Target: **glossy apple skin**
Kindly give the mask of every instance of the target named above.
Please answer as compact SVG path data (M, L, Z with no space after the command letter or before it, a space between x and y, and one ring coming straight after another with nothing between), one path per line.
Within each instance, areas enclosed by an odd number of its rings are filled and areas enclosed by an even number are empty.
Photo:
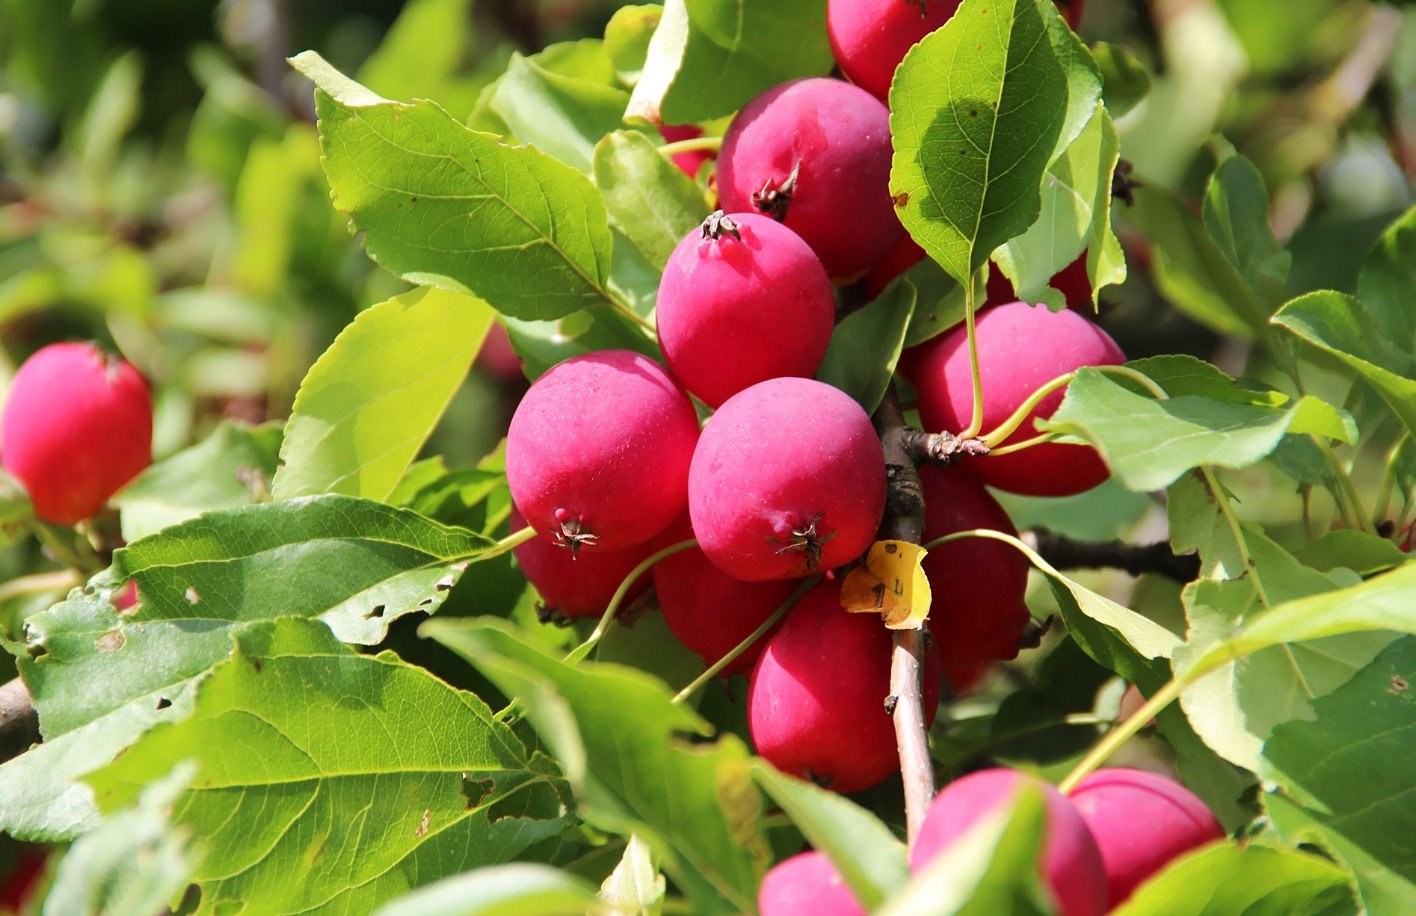
M1156 774L1128 768L1104 768L1085 777L1068 796L1095 838L1101 855L1109 887L1109 907L1115 907L1127 900L1138 886L1184 853L1225 837L1225 830L1204 803L1178 782Z
M537 532L553 534L576 526L595 536L578 550L622 550L643 543L668 527L683 511L686 502L688 470L699 433L697 414L688 396L660 364L640 354L624 350L604 350L573 357L553 367L533 383L513 414L506 441L506 473L514 502Z
M963 665L1015 658L1030 615L1025 601L1030 565L1026 557L1012 546L996 540L968 538L931 549L922 564L934 596L928 621L946 665ZM1017 532L1006 512L982 486L956 466L947 469L925 466L920 469L925 505L925 543L956 532L978 529L996 530L1016 536Z
M827 0L827 30L833 54L844 76L883 102L888 102L888 94L895 71L911 47L953 16L959 5L958 0L932 0L923 7L912 0Z
M822 363L834 327L835 301L831 283L813 250L790 229L758 213L728 213L737 231L720 231L715 239L697 227L678 244L666 263L657 299L656 318L664 360L677 380L692 394L714 409L749 386L777 377L813 377Z
M775 86L743 107L726 133L719 157L717 180L722 209L732 213L759 210L752 197L768 183L779 187L797 170L796 182L782 221L810 245L833 280L846 281L860 276L887 253L903 233L889 189L891 150L888 108L867 92L844 81L822 78L805 78Z
M883 705L890 692L891 635L877 614L847 612L840 606L840 581L826 580L804 596L788 614L780 630L770 639L753 669L748 696L748 726L757 752L780 770L803 779L811 779L843 794L876 785L900 769L892 719ZM925 718L931 723L938 708L942 671L937 651L930 645L923 676Z
M836 568L859 557L874 540L884 509L886 482L883 449L869 417L852 398L832 386L809 379L779 378L757 384L729 398L707 423L692 460L689 483L689 506L693 529L706 556L726 574L744 581L796 578ZM794 532L814 529L820 557L792 547Z
M728 576L711 563L700 549L693 548L660 560L653 568L655 590L667 626L677 639L701 658L706 666L711 666L750 635L791 596L798 584L790 580L746 582ZM749 673L770 637L770 631L722 670L723 677Z
M837 869L823 853L811 851L796 855L774 866L764 877L759 889L758 903L760 916L866 916L866 912L857 901Z
M1052 312L1045 307L1013 302L978 313L976 331L984 396L984 433L1001 424L1043 384L1083 366L1120 365L1126 356L1104 330L1073 311ZM1017 493L1038 496L1071 496L1096 486L1109 476L1109 469L1091 446L1049 443L1007 455L971 459L958 466L984 484ZM915 369L921 418L928 430L957 431L967 428L972 414L972 387L966 329L961 325L926 344ZM1018 429L1002 443L1011 444L1038 435L1034 420L1050 417L1061 403L1065 389L1058 389L1042 400Z
M928 812L910 856L910 869L920 871L962 837L975 822L1002 805L1010 803L1023 785L1030 785L1043 792L1046 824L1039 867L1040 874L1062 916L1099 916L1106 911L1107 883L1098 847L1077 809L1050 784L1014 770L996 768L975 772L950 783L937 795Z
M38 518L54 524L72 525L96 514L114 494L150 464L153 416L149 385L132 365L88 343L59 343L42 348L25 361L12 380L0 422L0 456L5 470L25 486Z
M605 611L617 589L634 568L660 547L660 538L618 551L583 549L573 554L570 549L557 545L549 534L539 532L534 538L517 546L513 551L520 569L537 591L546 610L555 611L570 619L598 617ZM626 596L627 602L647 590L651 579L647 573L635 580ZM520 512L513 507L509 521L509 534L524 529L526 523Z

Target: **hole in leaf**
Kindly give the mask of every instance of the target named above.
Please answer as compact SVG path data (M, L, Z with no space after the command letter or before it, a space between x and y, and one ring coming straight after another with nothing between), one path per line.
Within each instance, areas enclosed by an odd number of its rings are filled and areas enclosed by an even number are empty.
M461 792L467 802L466 809L471 810L480 807L495 788L495 782L490 779L476 779L464 771L461 775Z
M380 604L374 607L364 615L365 619L382 618L386 609L386 605Z
M172 706L172 702L167 698L163 697L159 697L156 706L156 710L163 710Z

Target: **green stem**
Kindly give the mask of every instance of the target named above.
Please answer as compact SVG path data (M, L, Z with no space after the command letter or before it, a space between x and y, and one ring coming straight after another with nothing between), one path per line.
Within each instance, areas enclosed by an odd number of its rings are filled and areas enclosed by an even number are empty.
M74 545L63 542L49 525L36 519L32 523L32 529L40 542L54 560L64 566L72 568L83 574L93 574L103 569L105 565L91 549L82 550Z
M657 330L655 324L637 313L632 307L622 300L610 290L602 288L600 292L611 308L632 323L648 333L651 339L657 342Z
M975 311L976 303L976 279L974 275L969 275L965 291L965 322L969 354L972 389L972 419L967 429L959 434L960 439L969 439L978 435L983 424L984 396L978 352Z
M682 153L700 151L718 151L723 143L723 136L703 136L674 142L662 145L657 148L658 152L666 158Z
M1391 503L1395 491L1396 475L1397 466L1405 447L1412 441L1407 434L1403 433L1389 450L1386 456L1376 505L1373 516L1373 520L1383 520L1390 511Z
M1257 569L1248 550L1247 542L1242 530L1242 526L1227 495L1219 483L1212 469L1206 464L1200 468L1219 508L1224 516L1234 538L1239 556L1254 586L1256 594L1261 604L1266 608L1271 606Z
M506 553L535 537L538 533L528 525L495 542L492 546L474 554L470 554L457 558L456 562L467 560L481 561L491 559Z
M1070 372L1045 383L1024 401L1010 417L992 431L982 437L984 442L992 448L996 448L1005 440L1022 426L1032 412L1045 398L1058 389L1067 385L1075 378L1075 372Z
M983 458L1007 455L1055 440L1058 435L1049 432L1040 434L1031 438L992 449Z
M0 603L19 597L67 590L82 583L82 575L75 569L64 569L56 571L34 574L13 579L0 585Z
M1123 365L1107 365L1091 367L1104 373L1128 378L1140 384L1155 397L1159 400L1166 400L1170 397L1155 381L1142 373Z
M1071 771L1058 787L1063 794L1068 794L1088 775L1100 766L1117 750L1133 737L1153 718L1180 695L1198 675L1192 673L1184 677L1177 677L1168 683L1152 698L1117 728L1108 732Z
M633 584L660 560L698 545L696 539L688 539L665 548L651 555L635 567L620 584L594 630L584 642L568 653L564 660L566 664L573 665L577 664L589 654L608 631L619 609Z
M708 683L777 624L802 596L821 581L822 577L818 575L805 579L788 599L753 632L674 696L671 702L679 703L690 697L704 685Z
M1352 528L1369 533L1373 531L1372 518L1366 511L1353 483L1349 472L1339 459L1326 439L1317 435L1311 436L1335 472L1337 483L1337 493L1339 506L1343 513L1345 522Z

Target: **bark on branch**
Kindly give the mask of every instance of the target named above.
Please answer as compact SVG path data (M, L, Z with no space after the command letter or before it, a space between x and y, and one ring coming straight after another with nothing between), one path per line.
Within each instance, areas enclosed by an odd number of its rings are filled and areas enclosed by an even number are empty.
M904 793L908 842L913 845L934 795L934 778L922 694L923 660L929 636L925 630L900 630L893 633L890 692L885 706L892 716L900 759ZM901 409L893 391L888 391L874 418L884 449L888 486L886 510L880 533L881 538L921 544L924 524L924 503L921 484L910 445L926 435L905 425Z
M1163 575L1182 583L1188 583L1199 576L1201 568L1200 558L1196 555L1175 555L1169 544L1163 541L1145 545L1134 545L1118 540L1095 542L1076 541L1043 529L1033 529L1022 536L1046 560L1057 569L1095 569L1108 568L1122 570L1136 577L1147 572Z
M26 751L40 739L38 717L29 693L22 680L18 677L0 686L0 763L7 761Z

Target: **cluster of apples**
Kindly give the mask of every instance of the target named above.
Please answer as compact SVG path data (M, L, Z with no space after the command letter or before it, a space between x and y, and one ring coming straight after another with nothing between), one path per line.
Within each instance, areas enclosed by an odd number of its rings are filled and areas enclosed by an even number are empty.
M935 797L910 855L911 871L920 872L940 857L985 817L999 812L1015 800L1020 789L1028 785L1043 795L1045 825L1038 867L1042 885L1060 916L1099 916L1126 901L1149 878L1184 853L1224 838L1224 829L1203 802L1174 780L1149 772L1126 768L1107 768L1088 775L1066 796L1041 780L1010 769L979 770L952 783ZM780 862L765 877L758 893L761 916L862 916L864 912L827 856L813 850Z
M886 502L886 469L878 435L865 411L842 391L813 379L826 354L837 314L834 286L899 273L902 246L913 246L896 215L888 185L892 152L886 98L890 76L909 46L951 16L957 4L884 1L829 4L831 36L842 71L853 81L806 77L774 87L744 106L725 131L714 179L721 208L680 241L668 260L655 307L662 363L630 351L593 351L558 364L533 384L513 416L507 442L507 471L519 528L527 523L540 534L516 549L520 565L549 608L566 618L599 616L631 572L671 544L695 537L698 546L660 560L629 589L631 598L653 585L669 629L710 666L749 637L792 595L800 578L857 561L876 537ZM756 750L780 768L845 793L868 788L898 770L893 728L881 702L888 692L889 636L876 620L841 610L838 581L829 578L800 599L777 629L735 658L723 674L749 673L748 719ZM1006 543L972 538L930 552L924 563L935 596L925 682L926 715L933 718L944 676L961 692L978 680L991 662L1016 656L1027 622L1027 560ZM983 429L1004 423L1041 385L1080 366L1121 363L1125 356L1106 333L1080 313L1029 306L999 287L977 317L976 338L985 395ZM1109 472L1095 450L1075 444L1046 444L945 469L923 468L926 541L975 527L1017 532L986 486L1050 497L1081 492L1103 481ZM916 386L921 420L929 430L959 431L972 420L972 381L966 331L961 326L907 352L899 371ZM1050 416L1064 396L1060 389L1035 407L1033 418ZM1004 445L1036 434L1028 421ZM694 399L713 414L701 431Z

